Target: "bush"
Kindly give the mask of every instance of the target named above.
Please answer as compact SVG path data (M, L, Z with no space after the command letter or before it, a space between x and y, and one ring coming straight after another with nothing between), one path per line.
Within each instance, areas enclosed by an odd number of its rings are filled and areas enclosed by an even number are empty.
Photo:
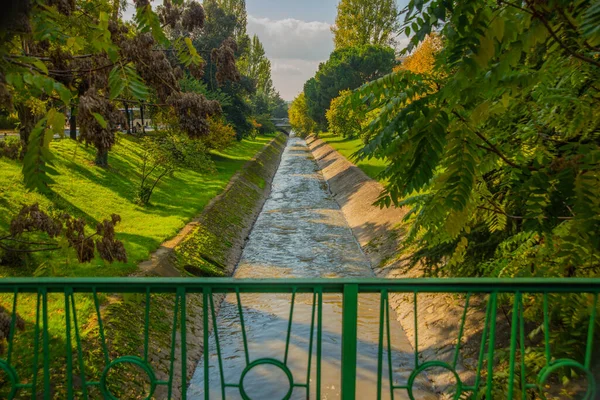
M13 160L22 159L24 155L23 150L23 144L19 137L11 136L6 136L2 141L0 138L0 157L5 157Z
M10 115L1 115L0 113L0 130L16 130L17 126L18 120L19 119L14 116Z
M179 169L185 168L200 172L208 172L214 170L214 164L209 155L207 147L201 140L195 139L190 139L187 135L170 132L153 137L147 136L143 138L143 142L145 151L142 156L141 173L141 181L137 193L136 202L142 205L149 204L152 193L160 181L165 177L171 175Z
M207 148L211 149L220 150L227 148L236 139L236 133L234 128L229 124L227 124L223 118L219 118L213 117L208 120L209 126L209 133L203 141Z
M326 116L328 123L329 131L335 135L346 137L353 137L359 133L361 125L359 115L359 113L353 109L348 110L344 108L344 105L351 93L349 90L343 90L338 97L332 100L330 108L326 111Z

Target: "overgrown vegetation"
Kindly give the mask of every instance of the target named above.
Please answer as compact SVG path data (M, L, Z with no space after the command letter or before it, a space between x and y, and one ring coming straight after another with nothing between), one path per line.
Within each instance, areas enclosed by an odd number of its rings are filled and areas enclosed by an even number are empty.
M391 74L361 87L352 96L352 111L377 113L361 133L369 141L359 152L359 160L374 158L387 162L381 176L387 183L379 201L380 206L403 206L411 209L406 218L411 228L404 241L405 251L412 253L412 266L424 266L427 276L560 277L598 277L600 272L600 163L600 62L597 55L600 38L598 19L600 9L594 1L512 2L450 2L434 1L411 1L405 12L404 31L412 40L406 51L411 51L424 40L422 55L426 55ZM584 340L575 339L585 337L592 307L585 296L572 296L568 305L551 303L553 331L552 344L556 357L577 357L585 346ZM539 296L530 296L523 302L528 323L540 325L543 305ZM529 363L542 356L543 349L531 344ZM426 36L435 31L439 32L439 45ZM567 370L565 378L573 377Z

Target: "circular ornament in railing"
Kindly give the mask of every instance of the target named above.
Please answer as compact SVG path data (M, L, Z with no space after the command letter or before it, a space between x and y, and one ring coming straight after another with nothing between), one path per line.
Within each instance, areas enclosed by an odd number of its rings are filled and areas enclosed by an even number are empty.
M247 365L241 374L239 386L241 396L245 400L253 400L248 394L244 386L244 380L249 372L257 367L262 366L272 366L276 367L284 373L288 381L289 386L288 390L285 394L281 399L286 400L290 399L293 389L293 376L291 372L287 366L278 360L269 358L261 358L263 359L258 359ZM273 382L264 382L264 386L265 385L273 384ZM276 384L282 384L279 380ZM272 377L273 373L268 375Z
M4 360L0 360L0 370L4 371L6 375L8 382L10 382L10 389L7 395L8 398L12 398L16 395L18 381L18 377L17 373L14 368L10 365Z
M411 400L415 400L414 393L413 395L414 386L417 376L427 370L436 369L440 368L448 371L454 376L455 384L451 386L454 387L454 392L452 396L453 400L458 400L462 393L462 388L463 384L457 372L448 364L444 362L440 361L429 361L422 364L412 372L408 380L408 395Z
M105 399L118 400L120 398L115 397L110 391L107 385L108 375L115 368L124 364L128 364L138 368L146 374L150 385L149 393L143 400L150 400L157 386L157 380L154 372L150 365L139 357L135 356L124 356L116 359L107 365L102 374L100 381L100 389Z
M539 394L543 399L547 399L544 391L544 387L552 374L563 368L575 369L581 372L585 376L587 383L587 390L584 397L579 397L583 400L595 400L597 392L596 384L594 376L591 371L579 362L569 359L557 359L543 368L538 375L538 386Z

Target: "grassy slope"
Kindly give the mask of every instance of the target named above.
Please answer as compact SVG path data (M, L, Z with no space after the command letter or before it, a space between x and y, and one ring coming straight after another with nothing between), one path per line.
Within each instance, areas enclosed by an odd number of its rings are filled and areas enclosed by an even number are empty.
M328 133L319 134L319 138L329 144L341 154L360 168L367 175L373 179L379 179L383 184L383 181L377 177L386 167L385 161L378 159L373 159L357 161L351 156L364 146L364 144L360 138L345 138Z
M132 273L139 262L144 260L165 240L173 236L190 220L201 211L208 202L224 189L231 177L273 137L259 137L255 140L245 140L219 153L214 154L217 170L214 174L201 174L188 170L179 171L159 184L152 197L150 207L140 207L133 202L139 181L138 166L142 149L137 138L122 135L109 155L110 166L107 170L93 166L94 149L66 139L52 143L53 153L57 156L56 166L60 176L54 177L57 183L54 187L55 194L48 197L26 191L23 186L20 163L2 158L0 163L0 232L6 230L11 218L23 204L40 203L44 209L64 210L76 217L84 217L91 226L115 213L122 217L122 222L116 226L118 238L124 241L129 259L127 263L105 263L100 260L87 264L79 264L73 257L69 260L61 253L38 255L30 268L0 268L0 275L31 275L35 265L43 261L48 268L46 275L63 276L122 276Z

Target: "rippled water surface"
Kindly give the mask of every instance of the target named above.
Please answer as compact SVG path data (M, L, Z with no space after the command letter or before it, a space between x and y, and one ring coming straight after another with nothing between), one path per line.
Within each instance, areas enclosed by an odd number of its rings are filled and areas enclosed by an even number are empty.
M289 141L273 183L272 191L252 231L235 274L235 278L270 278L373 277L371 268L346 223L342 213L330 193L304 140L292 137ZM233 294L225 297L217 318L217 335L212 331L208 353L209 363L209 390L211 399L238 399L242 398L239 384L251 399L282 399L290 389L290 377L284 372L286 367L291 376L291 399L316 398L317 382L316 323L319 311L314 311L313 294L299 294L295 296L289 344L286 359L286 345L292 300L292 295L242 294L238 298ZM377 398L377 367L379 331L379 298L372 295L359 295L358 338L357 399ZM341 330L341 296L324 294L322 308L322 321L321 399L336 399L340 396ZM414 354L399 324L392 319L391 330L393 377L395 385L404 384L413 368ZM204 360L200 360L188 391L189 399L204 399ZM283 365L262 364L249 369L241 383L240 379L246 366L255 360L276 359ZM389 372L384 364L383 371L382 398L389 398ZM433 398L426 391L416 390L415 398ZM395 398L407 398L405 390L395 390ZM240 303L243 311L244 331L238 309ZM427 387L427 381L419 380L417 387ZM221 367L215 343L219 341ZM247 340L247 356L243 340L243 332ZM314 340L311 346L311 325Z

